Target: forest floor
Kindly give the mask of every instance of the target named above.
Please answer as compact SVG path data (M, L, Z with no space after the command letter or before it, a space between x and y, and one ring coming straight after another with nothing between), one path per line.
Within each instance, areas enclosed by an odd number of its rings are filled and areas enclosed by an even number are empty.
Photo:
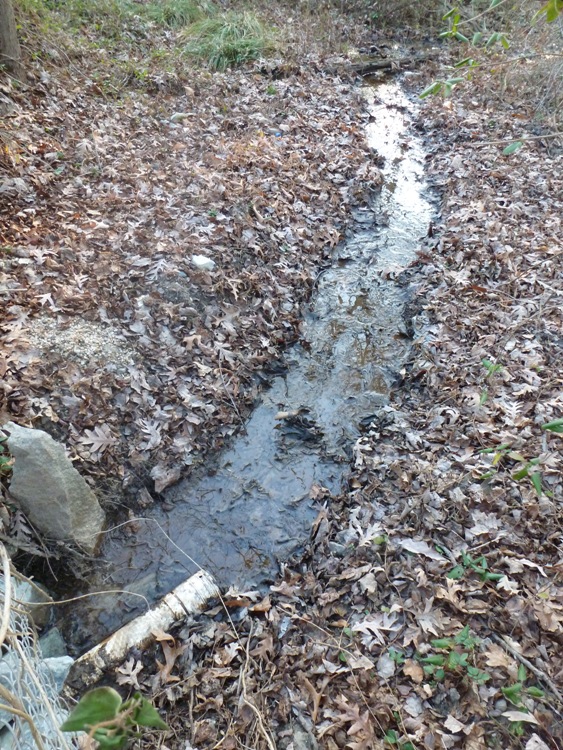
M542 426L562 417L563 159L560 140L548 137L525 90L525 69L501 91L496 73L486 65L470 86L456 88L454 98L421 103L417 128L428 144L428 177L441 195L441 220L413 263L397 275L415 288L412 357L391 399L355 446L347 493L323 500L304 556L288 564L269 593L237 593L161 638L155 648L129 658L108 679L151 696L172 729L153 738L160 748L308 748L466 748L556 749L563 744L562 458L560 434ZM309 296L317 271L343 236L353 207L368 205L379 178L376 155L368 150L363 132L369 115L347 58L312 49L305 60L271 61L224 73L143 68L123 73L99 46L60 65L61 49L54 46L49 56L34 62L25 88L2 81L3 174L2 189L2 416L45 429L64 441L84 472L133 512L148 493L153 501L187 469L224 445L250 410L258 389L255 378L299 333L300 309ZM28 532L6 498L5 533L20 550L33 549ZM437 60L408 77L408 88L417 93L442 72ZM503 155L506 139L534 136L512 155ZM194 267L193 255L209 256L216 264L210 272Z

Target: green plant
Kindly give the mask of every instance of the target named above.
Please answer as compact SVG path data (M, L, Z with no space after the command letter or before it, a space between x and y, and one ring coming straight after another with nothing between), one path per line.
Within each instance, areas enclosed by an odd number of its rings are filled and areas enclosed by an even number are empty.
M81 699L66 721L61 725L61 730L67 732L85 731L93 739L99 743L100 750L120 750L134 737L140 736L139 728L169 729L153 705L138 693L123 703L121 696L110 687L102 687L88 691Z
M453 40L488 53L499 45L505 50L509 49L510 43L507 34L501 31L486 31L486 26L476 27L475 22L483 17L496 12L496 9L505 4L508 0L491 0L489 7L485 10L469 18L462 18L462 13L458 7L453 7L442 16L442 21L447 23L447 28L440 32L439 37L443 39ZM481 64L470 54L456 63L450 68L458 73L446 79L434 81L419 94L420 99L437 94L449 96L456 85L472 80L472 71ZM528 23L533 26L540 17L544 15L548 24L554 22L563 11L563 0L550 0L542 7ZM509 155L514 153L524 145L525 139L512 141L503 151L503 155ZM514 7L506 15L507 20L511 20L514 15ZM459 27L464 27L462 32Z
M404 653L396 649L391 647L388 653L390 659L398 665L405 663L405 658Z
M409 741L405 742L401 742L400 736L398 732L392 729L385 731L384 739L387 743L393 747L401 748L399 750L415 750L414 745Z
M214 4L208 0L165 0L164 2L158 3L152 3L146 6L145 12L150 19L160 25L175 28L187 26L196 22L207 16L211 16L216 12L216 8Z
M457 565L448 573L446 577L453 580L458 580L464 577L467 571L475 572L483 581L498 581L503 577L502 574L490 572L488 568L488 563L484 555L474 559L468 554L462 551L461 556L461 562Z
M563 418L559 418L548 423L542 425L542 429L553 432L557 434L563 434Z
M204 19L193 24L186 30L185 34L188 41L185 47L185 53L189 56L201 59L213 70L224 70L231 66L237 66L260 57L272 46L272 35L254 14L247 12L229 12L213 17Z
M502 370L502 365L497 363L493 363L487 359L483 359L482 362L483 367L486 369L486 380L491 381L495 374L496 374ZM480 398L480 405L484 405L488 399L488 388L484 387L481 393Z
M486 472L479 479L484 480L494 476L497 472L496 466L499 466L504 458L508 458L521 464L520 468L513 472L511 476L514 481L520 481L525 478L529 479L535 490L537 495L541 496L543 489L542 484L541 471L537 468L541 462L541 458L526 459L522 454L517 451L512 450L510 444L503 444L493 448L487 448L479 451L482 455L494 453L491 466L493 470Z
M523 697L528 696L534 698L542 698L545 692L536 686L527 687L525 684L527 678L527 674L525 666L521 664L518 669L517 678L517 682L506 687L500 689L506 699L510 701L515 707L520 708L525 707L523 703Z
M447 673L467 678L478 684L483 684L490 679L490 675L469 662L479 639L471 634L469 626L465 626L455 637L435 639L431 641L432 647L438 652L424 656L416 655L423 667L423 672L437 682L444 680Z

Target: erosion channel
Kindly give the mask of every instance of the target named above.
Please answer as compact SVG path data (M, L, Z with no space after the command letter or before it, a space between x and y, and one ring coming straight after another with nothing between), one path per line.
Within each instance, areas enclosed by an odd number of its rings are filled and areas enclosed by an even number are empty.
M108 534L89 591L125 589L153 602L198 570L198 565L210 572L221 586L253 588L273 579L280 563L304 544L319 509L317 497L326 489L335 494L343 490L353 446L362 425L387 402L392 385L408 354L410 343L403 320L406 291L391 278L412 261L433 216L432 197L424 179L424 150L411 128L412 105L397 83L383 83L365 89L372 115L367 135L371 147L382 157L384 184L372 208L357 217L355 233L335 249L330 267L320 274L303 326L302 341L290 349L285 356L286 371L271 382L239 435L206 472L192 474L166 493L164 506L150 512L150 518L136 522L133 535L119 528ZM90 647L147 607L142 597L121 593L89 597L66 615L67 635L78 651Z

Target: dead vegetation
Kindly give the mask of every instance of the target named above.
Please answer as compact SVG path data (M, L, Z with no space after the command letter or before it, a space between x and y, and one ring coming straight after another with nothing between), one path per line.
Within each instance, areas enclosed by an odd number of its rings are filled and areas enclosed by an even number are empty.
M561 237L562 158L552 141L530 140L518 154L505 158L497 141L534 132L534 112L509 85L493 106L489 94L497 79L487 71L449 102L434 99L421 113L419 125L432 153L428 170L443 195L442 225L436 238L400 276L415 287L413 359L396 394L357 443L348 493L323 503L304 559L288 562L270 593L230 592L203 616L159 637L158 652L133 653L110 678L127 689L143 689L165 713L173 731L158 744L170 748L374 748L555 749L563 743L561 536L561 437L541 427L562 414ZM150 74L151 96L144 83L111 96L90 69L64 77L38 62L25 92L3 85L9 146L5 150L3 250L4 408L15 419L61 430L72 451L94 475L115 474L126 482L148 465L159 492L211 448L219 448L239 424L255 396L251 376L298 334L299 306L309 292L314 268L339 240L350 206L366 200L378 179L374 159L363 146L361 101L346 81L308 62L303 66L278 63L215 75L193 71L189 80ZM45 317L55 320L62 339L79 317L98 330L118 331L134 354L134 364L85 362L79 350L31 347L28 334ZM213 258L217 271L196 271L190 261L194 253Z

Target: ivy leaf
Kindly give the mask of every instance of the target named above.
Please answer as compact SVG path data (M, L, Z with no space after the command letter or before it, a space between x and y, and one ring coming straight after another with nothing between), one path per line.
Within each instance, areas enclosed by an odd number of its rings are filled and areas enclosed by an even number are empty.
M70 715L61 727L61 731L88 731L93 726L102 722L109 721L117 717L122 704L122 698L114 689L107 687L100 687L87 692L81 699Z
M139 706L135 712L134 716L134 720L137 725L145 727L150 727L160 729L168 729L167 724L163 721L155 707L147 700L137 693L134 697L140 699Z

